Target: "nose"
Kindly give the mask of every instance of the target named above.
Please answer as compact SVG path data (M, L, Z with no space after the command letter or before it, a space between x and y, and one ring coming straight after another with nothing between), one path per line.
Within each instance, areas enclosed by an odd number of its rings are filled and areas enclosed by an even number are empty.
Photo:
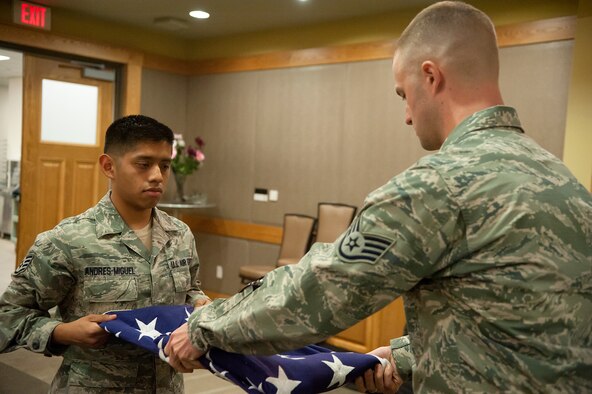
M407 104L405 114L405 123L410 126L413 124L411 115L410 114L409 106Z
M159 165L154 165L150 173L150 177L149 181L152 182L157 183L161 183L163 180L163 175L162 173Z

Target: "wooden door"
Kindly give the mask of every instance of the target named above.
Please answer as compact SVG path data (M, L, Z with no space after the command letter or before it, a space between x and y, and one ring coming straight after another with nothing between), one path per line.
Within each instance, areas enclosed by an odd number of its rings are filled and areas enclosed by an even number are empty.
M108 187L107 179L100 173L98 160L103 148L105 130L113 120L114 106L114 82L83 77L82 67L74 66L67 60L61 61L29 55L24 55L23 113L23 131L20 188L21 196L18 225L17 254L17 265L23 259L38 234L52 228L63 218L78 214L95 204L104 195ZM92 119L96 118L96 135L88 142L71 142L79 140L75 122L72 127L72 118L77 115L75 109L53 121L52 129L64 128L65 138L59 140L47 137L47 111L51 111L57 105L68 110L68 99L63 103L46 99L50 85L58 93L61 86L91 92L97 107ZM74 108L75 101L70 100L70 105ZM46 90L46 97L43 96L43 86Z

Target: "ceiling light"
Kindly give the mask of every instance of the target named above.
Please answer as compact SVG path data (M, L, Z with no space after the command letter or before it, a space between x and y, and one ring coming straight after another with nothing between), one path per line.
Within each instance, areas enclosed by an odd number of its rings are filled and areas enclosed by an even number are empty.
M0 55L0 61L9 60L10 58L10 57L2 55Z
M189 15L194 18L201 19L208 19L210 16L210 14L204 11L199 10L196 10L189 12Z

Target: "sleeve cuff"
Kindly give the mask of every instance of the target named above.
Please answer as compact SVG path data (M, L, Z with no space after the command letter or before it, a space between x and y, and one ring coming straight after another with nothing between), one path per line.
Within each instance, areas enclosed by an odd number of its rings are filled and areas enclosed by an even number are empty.
M51 341L53 332L56 326L63 322L59 321L48 319L40 328L34 331L28 340L28 347L31 351L49 356L59 356L63 354L69 346L63 345L56 344Z
M415 359L413 355L408 335L403 337L395 338L390 341L391 352L397 368L400 377L405 381L409 380L412 376L412 372L415 367Z

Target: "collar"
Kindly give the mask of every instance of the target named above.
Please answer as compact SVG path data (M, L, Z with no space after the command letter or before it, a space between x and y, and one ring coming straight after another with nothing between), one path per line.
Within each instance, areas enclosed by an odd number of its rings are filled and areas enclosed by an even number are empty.
M120 234L128 230L128 227L114 206L110 198L110 190L99 202L95 207L94 212L94 216L96 224L96 229L97 237L100 238L106 235L115 234ZM154 208L152 211L153 221L153 229L159 226L166 232L174 232L182 230L182 228L172 220L173 219L158 209Z
M477 112L466 118L454 128L445 141L441 148L443 149L458 142L462 138L469 133L480 130L492 128L510 128L517 132L524 133L523 129L515 109L508 106L494 106Z

